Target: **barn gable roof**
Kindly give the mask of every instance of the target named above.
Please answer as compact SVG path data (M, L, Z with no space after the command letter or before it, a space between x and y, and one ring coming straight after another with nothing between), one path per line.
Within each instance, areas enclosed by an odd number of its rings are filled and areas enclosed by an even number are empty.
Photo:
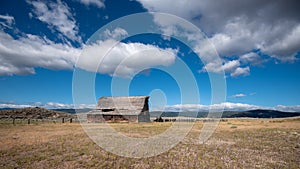
M90 112L91 113L107 115L138 115L143 112L149 110L148 103L149 96L131 96L123 97L125 96L121 96L117 97L102 97L98 100L98 104L97 109Z
M108 109L125 110L143 110L146 103L148 106L148 102L149 96L131 96L125 97L121 96L119 97L101 97L98 101L98 108L102 110Z

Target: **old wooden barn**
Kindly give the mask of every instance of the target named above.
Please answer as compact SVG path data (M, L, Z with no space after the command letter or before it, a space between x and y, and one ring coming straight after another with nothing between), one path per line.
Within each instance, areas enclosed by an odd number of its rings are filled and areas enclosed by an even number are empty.
M98 100L98 104L97 109L90 111L87 115L87 121L90 122L150 122L149 108L148 104L149 96L128 96L126 97L102 97Z

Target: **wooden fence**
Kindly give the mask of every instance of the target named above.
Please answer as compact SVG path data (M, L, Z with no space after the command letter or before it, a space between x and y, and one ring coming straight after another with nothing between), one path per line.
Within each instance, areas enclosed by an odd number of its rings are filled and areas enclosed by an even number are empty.
M0 119L0 123L9 124L17 125L18 124L26 124L30 125L31 124L46 123L75 123L80 121L76 118L64 118L48 119L39 119L23 118L24 119L16 118L7 118L5 119Z

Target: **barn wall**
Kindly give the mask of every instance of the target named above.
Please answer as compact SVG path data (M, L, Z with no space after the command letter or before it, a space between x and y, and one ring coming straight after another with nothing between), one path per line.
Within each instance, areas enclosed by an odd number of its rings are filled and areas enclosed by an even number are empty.
M104 122L104 119L102 115L100 114L87 114L87 122L91 122L95 123Z
M124 118L126 118L128 122L138 122L138 116L136 115L124 115Z
M138 122L150 122L150 115L148 111L144 112L142 112L138 117Z
M123 115L125 116L119 115L109 115L93 114L88 114L87 117L87 121L90 122L94 123L109 122L139 122L139 117L136 115Z

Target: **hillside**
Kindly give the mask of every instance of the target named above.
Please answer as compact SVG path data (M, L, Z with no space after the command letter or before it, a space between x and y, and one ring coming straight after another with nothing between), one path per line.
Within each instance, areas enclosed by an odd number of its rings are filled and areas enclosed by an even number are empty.
M223 116L221 117L234 118L242 117L259 118L280 118L291 117L300 116L300 113L298 112L285 112L274 110L266 110L258 109L256 110L251 110L243 112L224 112Z
M0 119L6 119L10 118L21 119L26 119L28 118L33 119L47 119L66 118L76 118L76 116L71 114L59 111L49 110L43 108L37 107L29 107L25 108L9 110L0 110Z
M274 110L270 110L256 109L258 110L240 111L224 111L222 115L222 118L236 118L240 117L257 118L280 118L291 117L300 116L300 112L285 112ZM179 114L179 112L162 112L157 111L153 112L150 112L151 117L160 117L158 116L165 117L177 117ZM182 112L180 115L180 116L187 117L195 117L195 114L197 113L197 117L199 118L203 118L207 117L208 113L209 112Z

